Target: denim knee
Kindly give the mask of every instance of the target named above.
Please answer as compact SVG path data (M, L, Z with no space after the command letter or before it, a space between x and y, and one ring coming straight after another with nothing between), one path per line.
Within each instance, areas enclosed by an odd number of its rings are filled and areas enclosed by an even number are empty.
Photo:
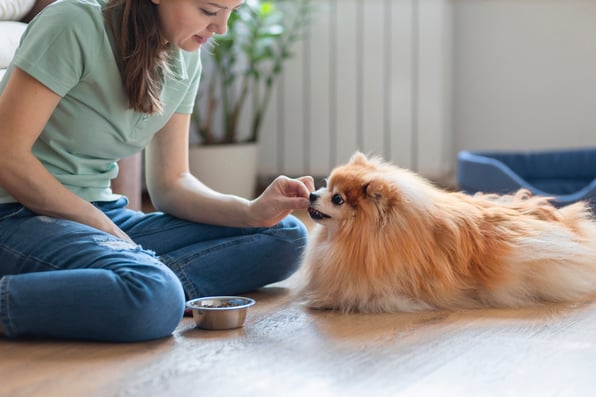
M129 315L118 325L119 331L117 338L122 341L140 341L161 338L171 335L183 317L185 302L185 295L180 281L172 271L164 265L155 268L150 274L146 274L144 280L136 285L136 280L128 280L131 295Z
M276 227L272 229L274 234L294 246L300 250L304 249L308 233L307 229L303 222L294 216L290 215L280 222Z
M275 233L277 238L281 238L278 242L276 249L277 255L280 259L276 263L277 274L275 277L277 281L285 279L294 273L299 268L306 245L308 235L308 231L305 225L297 218L293 216L289 216L282 221Z

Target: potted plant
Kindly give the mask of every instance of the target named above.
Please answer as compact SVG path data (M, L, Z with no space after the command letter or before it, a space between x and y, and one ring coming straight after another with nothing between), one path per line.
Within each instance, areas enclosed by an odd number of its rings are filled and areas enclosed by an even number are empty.
M203 53L203 76L197 99L197 105L192 115L192 130L196 131L198 142L190 147L191 171L208 185L223 192L249 196L254 194L257 181L257 160L259 136L275 82L282 71L285 62L292 56L291 48L302 36L304 29L308 24L312 0L248 0L230 15L227 33L214 37L213 45ZM239 182L231 182L231 187L220 187L218 183L230 180L236 173L239 178ZM252 165L242 163L240 150L249 152L248 161L252 161ZM222 167L215 164L216 159L227 161ZM230 170L232 163L238 164L240 171ZM223 170L225 175L217 177L218 170ZM239 171L253 173L248 175L241 175ZM221 153L232 149L233 154ZM215 154L209 155L206 150Z

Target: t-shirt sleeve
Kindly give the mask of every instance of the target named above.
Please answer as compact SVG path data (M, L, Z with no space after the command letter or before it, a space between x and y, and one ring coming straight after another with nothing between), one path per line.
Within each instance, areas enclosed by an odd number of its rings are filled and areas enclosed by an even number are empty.
M187 53L187 71L190 81L186 94L176 109L176 113L190 114L193 111L198 90L202 68L200 57L200 51L195 51L191 53Z
M49 6L29 24L14 57L13 64L32 76L57 94L63 96L82 79L85 73L85 65L93 59L92 54L96 46L93 45L94 35L104 30L95 25L96 21L83 9L72 5L62 6L58 4Z

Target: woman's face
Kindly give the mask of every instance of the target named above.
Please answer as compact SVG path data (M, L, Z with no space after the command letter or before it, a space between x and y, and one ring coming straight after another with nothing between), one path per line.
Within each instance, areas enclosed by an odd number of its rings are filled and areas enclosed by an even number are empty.
M227 22L231 12L242 4L244 0L151 0L157 7L162 31L168 43L186 51L196 51L214 34L224 34L227 29Z

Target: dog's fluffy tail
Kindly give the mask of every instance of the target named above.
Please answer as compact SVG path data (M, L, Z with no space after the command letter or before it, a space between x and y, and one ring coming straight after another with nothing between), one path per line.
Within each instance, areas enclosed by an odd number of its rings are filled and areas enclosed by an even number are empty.
M582 203L560 209L561 221L565 227L538 222L536 227L541 228L541 233L523 237L516 241L516 247L502 263L510 264L508 280L501 286L491 290L482 300L500 306L521 306L530 301L572 302L586 300L596 297L596 224Z

